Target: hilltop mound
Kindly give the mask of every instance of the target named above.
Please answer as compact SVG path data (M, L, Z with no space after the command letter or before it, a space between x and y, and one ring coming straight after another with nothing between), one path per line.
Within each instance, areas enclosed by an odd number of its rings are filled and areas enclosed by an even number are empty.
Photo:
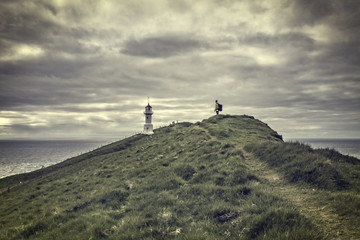
M196 123L181 123L157 129L150 136L139 134L53 166L30 173L6 178L0 181L0 187L3 191L0 197L0 239L167 239L171 238L188 239L274 239L285 239L290 236L294 239L320 239L358 236L359 217L356 211L359 205L358 188L359 160L336 154L329 155L329 151L318 152L305 145L284 143L281 136L264 123L249 116L218 115ZM343 228L340 233L327 226L321 227L325 220L305 211L300 204L283 193L287 189L292 189L291 195L304 198L304 193L313 197L306 207L327 206L343 216L335 226ZM333 203L340 199L346 207ZM276 175L280 182L271 180ZM317 159L311 166L312 159Z

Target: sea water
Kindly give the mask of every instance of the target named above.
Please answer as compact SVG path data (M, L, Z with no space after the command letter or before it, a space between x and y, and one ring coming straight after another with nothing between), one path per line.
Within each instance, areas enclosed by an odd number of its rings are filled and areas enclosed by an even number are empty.
M65 140L57 141L59 140L45 141L27 141L14 140L16 141L0 140L0 178L21 173L29 172L61 162L67 159L93 150L110 142L108 141L93 141Z

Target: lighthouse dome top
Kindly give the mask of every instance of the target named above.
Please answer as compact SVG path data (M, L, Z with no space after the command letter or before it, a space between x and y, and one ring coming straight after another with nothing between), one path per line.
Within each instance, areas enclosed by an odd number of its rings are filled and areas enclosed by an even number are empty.
M148 102L148 105L144 108L148 109L151 109L152 108L150 104Z

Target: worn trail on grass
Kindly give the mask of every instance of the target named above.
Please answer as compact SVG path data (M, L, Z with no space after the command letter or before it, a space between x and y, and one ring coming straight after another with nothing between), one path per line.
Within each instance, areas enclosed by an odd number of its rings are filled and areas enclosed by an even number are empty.
M278 195L294 204L301 214L310 219L316 224L318 228L323 230L328 239L357 239L353 236L356 235L350 231L342 221L340 217L334 211L334 210L327 206L323 206L314 199L315 189L307 189L298 187L293 184L289 183L277 172L269 167L267 163L261 161L255 157L250 153L244 151L245 163L249 169L253 171L256 175L261 177L268 181L275 194Z

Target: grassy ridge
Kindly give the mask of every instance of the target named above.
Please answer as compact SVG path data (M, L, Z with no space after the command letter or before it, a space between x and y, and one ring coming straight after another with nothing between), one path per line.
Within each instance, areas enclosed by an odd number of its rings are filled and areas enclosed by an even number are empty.
M249 148L250 144L261 142L284 146L280 135L260 121L248 116L218 115L197 123L179 123L174 126L157 129L154 135L137 135L101 148L87 154L66 161L60 164L31 173L7 178L0 180L0 185L4 190L10 185L10 191L4 191L0 197L0 239L167 239L171 238L188 239L289 239L325 239L322 229L315 227L311 219L306 217L290 202L282 198L265 179L255 173L245 164L243 147L247 144L247 151L254 151L258 147ZM344 178L351 190L356 179ZM338 164L349 164L342 161Z
M258 157L283 173L290 182L301 182L306 183L314 187L332 191L350 189L359 193L358 177L360 174L360 160L354 157L342 155L333 149L325 149L315 150L305 144L297 143L292 143L276 144L267 142L269 143L253 143L245 146L245 150L253 153Z
M290 182L300 184L304 187L313 188L313 190L318 189L313 195L313 201L324 207L331 207L337 215L342 217L347 223L347 228L351 231L357 232L357 237L360 237L358 230L360 227L360 199L359 195L360 189L359 181L360 171L360 160L354 157L342 155L333 149L313 149L307 145L296 142L294 143L284 143L280 144L268 143L254 143L250 144L245 147L246 151L252 152L257 157L268 164L279 172Z

